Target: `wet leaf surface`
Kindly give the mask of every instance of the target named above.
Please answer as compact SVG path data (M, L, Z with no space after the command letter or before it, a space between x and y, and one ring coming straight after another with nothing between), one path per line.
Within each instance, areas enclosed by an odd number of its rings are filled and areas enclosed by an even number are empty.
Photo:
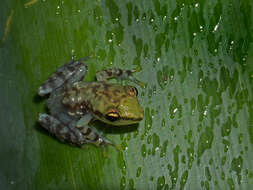
M0 55L0 127L0 189L152 189L250 189L253 184L253 109L252 105L253 85L253 10L253 4L251 0L239 1L204 0L196 1L179 0L173 1L117 1L113 0L89 1L80 0L70 1L60 0L54 1L42 0L22 1L13 0L2 2L0 14L0 34L1 38ZM36 96L37 88L54 71L69 60L73 52L76 58L91 57L87 62L89 70L86 80L94 80L96 71L111 67L134 68L141 72L136 73L137 78L146 83L146 88L138 88L140 101L145 111L145 118L139 125L128 129L109 128L105 125L93 123L96 127L105 128L107 137L123 148L119 152L110 146L106 150L107 158L102 149L88 145L81 149L60 143L37 124L38 113L46 111L44 100Z

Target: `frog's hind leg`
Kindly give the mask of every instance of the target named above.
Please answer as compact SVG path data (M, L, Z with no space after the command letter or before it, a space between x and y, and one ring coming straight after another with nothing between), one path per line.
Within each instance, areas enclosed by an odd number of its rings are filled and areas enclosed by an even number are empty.
M88 69L88 67L80 61L75 61L72 59L71 61L61 67L54 73L52 75L46 82L39 87L38 92L39 95L42 96L49 94L56 89L64 85L65 84L72 84L75 82L82 80L85 76Z
M39 119L40 120L38 120L41 125L51 133L57 137L60 141L66 142L70 144L75 145L81 146L82 144L86 143L86 139L85 138L82 134L76 127L72 127L71 125L65 125L55 118L54 117L44 113L42 114L40 114Z
M87 143L93 144L97 146L101 146L103 147L108 144L111 145L116 146L111 141L104 137L103 133L98 131L96 128L88 126L88 124L92 119L92 115L88 114L87 114L81 118L77 123L76 126L81 132L86 139Z

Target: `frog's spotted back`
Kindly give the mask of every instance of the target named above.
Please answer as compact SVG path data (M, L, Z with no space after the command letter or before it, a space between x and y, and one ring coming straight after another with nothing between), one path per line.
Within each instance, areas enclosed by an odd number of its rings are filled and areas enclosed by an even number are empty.
M50 93L61 86L65 83L73 83L73 82L82 80L84 78L88 68L87 67L86 65L79 61L74 61L73 59L65 65L61 67L54 73L52 75L48 80L46 80L44 84L40 86L38 90L38 94L41 96L44 96ZM77 77L78 75L78 79Z

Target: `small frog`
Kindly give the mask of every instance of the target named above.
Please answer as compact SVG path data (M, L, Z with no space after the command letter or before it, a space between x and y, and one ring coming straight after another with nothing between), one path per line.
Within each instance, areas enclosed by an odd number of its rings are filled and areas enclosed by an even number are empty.
M84 60L75 61L72 57L72 60L58 69L43 85L39 87L38 92L39 96L44 96L50 94L46 104L51 114L40 113L38 120L41 126L57 137L61 141L68 143L72 145L80 146L86 143L90 143L99 146L104 146L107 144L115 145L110 141L104 137L103 133L99 131L95 128L88 125L90 121L96 119L108 124L117 126L134 124L140 122L144 116L144 112L137 99L138 92L136 88L130 85L125 86L118 84L110 84L107 80L114 78L122 80L131 80L134 82L141 83L131 75L135 71L129 70L123 70L115 68L101 71L96 74L97 81L91 82L85 82L83 80L89 67L83 63Z

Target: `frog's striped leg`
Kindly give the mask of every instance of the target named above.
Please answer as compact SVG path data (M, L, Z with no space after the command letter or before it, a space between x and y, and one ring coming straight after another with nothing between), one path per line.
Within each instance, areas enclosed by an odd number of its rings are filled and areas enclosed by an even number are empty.
M101 146L103 147L108 144L114 146L114 144L109 140L105 137L103 135L100 131L99 133L96 128L88 126L88 125L84 126L78 128L81 132L85 138L87 143L93 144L97 146Z
M76 126L81 132L86 139L87 143L95 144L97 146L105 146L106 144L115 145L112 142L105 138L103 134L96 129L96 128L88 126L88 124L92 119L93 118L91 114L87 114L81 118L77 123Z
M85 76L88 69L88 67L80 61L75 61L72 59L71 61L61 67L54 73L52 75L49 79L45 81L45 83L40 86L38 90L38 94L41 96L43 96L47 94L50 94L51 92L65 84L72 84L75 82L82 80Z
M65 125L55 118L54 117L44 113L39 115L39 123L46 129L51 133L57 137L60 141L66 142L70 144L75 145L81 146L82 144L86 143L86 139L83 135L76 127L68 126Z
M121 80L128 80L133 82L141 86L142 87L146 86L145 85L144 83L138 80L134 77L133 78L132 74L137 71L133 70L124 70L117 68L111 68L109 69L97 72L96 75L97 80L100 81L105 81L113 78Z

